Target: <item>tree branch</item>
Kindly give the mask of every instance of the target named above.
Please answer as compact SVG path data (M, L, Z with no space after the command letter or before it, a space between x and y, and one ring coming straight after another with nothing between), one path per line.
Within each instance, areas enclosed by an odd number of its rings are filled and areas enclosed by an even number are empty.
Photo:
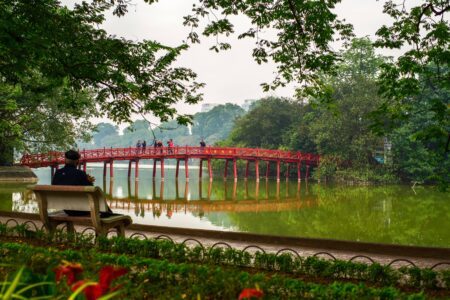
M297 13L294 3L293 4L292 0L288 0L289 7L291 11L298 26L298 27L299 32L302 36L304 33L302 25L302 22L300 18Z

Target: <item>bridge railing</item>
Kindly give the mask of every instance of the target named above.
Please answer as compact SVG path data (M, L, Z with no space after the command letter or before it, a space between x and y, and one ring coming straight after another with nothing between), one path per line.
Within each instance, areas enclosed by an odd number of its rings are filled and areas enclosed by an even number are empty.
M290 151L253 148L212 147L196 147L186 146L164 147L157 147L150 146L143 148L130 147L124 148L110 148L83 150L79 151L81 156L80 161L88 162L114 160L124 160L162 158L171 158L196 157L203 158L250 159L270 159L293 160L304 161L317 164L319 160L319 155L307 153ZM21 164L32 166L36 165L45 166L64 163L64 152L53 151L39 154L25 154L21 160Z

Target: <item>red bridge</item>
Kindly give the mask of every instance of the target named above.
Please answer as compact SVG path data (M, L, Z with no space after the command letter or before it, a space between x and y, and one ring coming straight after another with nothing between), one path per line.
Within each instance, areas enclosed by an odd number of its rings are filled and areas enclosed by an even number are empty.
M139 161L143 159L153 159L153 177L156 177L156 163L160 161L161 180L164 180L164 163L165 159L176 159L176 177L178 178L180 162L184 160L186 181L189 179L188 166L188 160L192 158L199 159L200 166L199 171L199 177L202 178L202 171L203 161L207 162L209 177L211 181L213 177L211 162L212 159L220 159L225 160L225 164L224 177L227 178L228 167L229 163L232 163L233 176L236 181L238 177L237 166L237 160L246 160L246 165L245 178L248 178L250 163L254 163L256 180L259 181L260 176L259 167L259 162L266 162L266 173L265 175L268 179L271 163L276 164L276 172L277 180L280 181L280 167L281 163L286 164L287 168L286 176L289 176L289 169L292 164L296 165L298 181L301 181L301 168L303 163L306 167L306 174L305 178L308 178L310 166L318 166L320 155L299 152L246 148L210 147L162 147L156 148L152 147L140 148L106 148L80 151L81 156L80 161L80 165L85 171L87 163L92 162L104 162L103 174L105 179L108 163L110 168L110 178L114 178L114 170L113 165L114 161L129 161L128 178L131 174L132 164L135 163L135 178L139 178ZM55 151L41 154L25 154L22 158L20 164L32 168L51 167L53 176L54 170L64 163L64 152L53 152Z

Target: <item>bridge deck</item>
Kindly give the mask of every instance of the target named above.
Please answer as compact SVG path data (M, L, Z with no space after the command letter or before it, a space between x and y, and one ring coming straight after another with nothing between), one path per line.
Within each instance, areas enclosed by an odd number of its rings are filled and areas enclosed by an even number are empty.
M296 162L303 161L312 165L316 165L319 159L319 155L308 153L278 150L273 150L249 148L208 147L181 147L177 146L172 148L166 147L156 148L152 147L140 148L109 148L86 150L79 151L81 155L80 162L102 162L114 160L164 159L183 159L187 158L208 159L226 159L257 160L269 161ZM25 154L21 160L21 165L25 165L34 168L45 167L53 165L57 163L64 164L64 152L51 151L53 152L38 154Z
M185 166L186 178L188 178L188 165L187 161L190 159L199 159L201 167L203 161L208 161L209 178L212 178L211 159L222 159L227 161L225 168L225 178L227 174L228 161L233 161L233 168L234 178L237 178L236 161L241 160L247 161L245 178L248 176L249 163L254 161L255 165L256 178L259 178L259 169L258 165L259 161L263 161L267 162L266 173L266 177L269 172L269 163L274 161L277 165L277 177L279 180L280 168L280 163L291 164L296 163L298 176L300 180L300 169L302 163L306 165L308 174L309 167L318 165L320 156L316 154L289 151L248 148L208 147L183 147L175 146L177 147L115 148L109 148L86 150L79 151L81 155L80 164L86 170L86 164L90 162L104 162L104 176L106 176L106 165L110 164L110 177L113 178L113 162L125 160L129 161L129 178L133 161L135 165L136 178L139 172L139 160L146 159L150 159L154 160L154 165L153 176L155 176L156 162L160 160L161 166L161 178L164 178L164 159L173 159L177 160L177 171L176 175L178 178L179 166L180 161L185 161ZM59 152L53 151L48 153L36 154L25 154L22 158L20 164L31 168L52 167L52 175L54 168L58 168L59 164L64 164L64 152ZM202 172L200 167L200 177Z

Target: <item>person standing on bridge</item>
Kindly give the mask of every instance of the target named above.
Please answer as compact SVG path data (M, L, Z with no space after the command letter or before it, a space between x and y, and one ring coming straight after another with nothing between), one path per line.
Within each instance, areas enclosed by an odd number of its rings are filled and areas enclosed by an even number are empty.
M173 150L174 144L172 139L169 139L168 143L167 141L168 149L168 153L171 154L173 153Z
M206 144L203 138L202 138L200 142L201 152L203 153L206 146Z
M158 144L156 139L154 139L153 142L154 154L153 152L154 156L157 152L157 150Z
M142 141L138 140L136 146L136 154L139 154L141 146L141 142Z
M161 140L160 139L157 143L157 147L160 148L160 153L162 154L163 153L163 149L161 148L163 148L163 144Z
M146 149L146 145L147 145L145 140L143 140L142 145L142 153L145 153Z
M87 174L83 171L76 168L79 163L80 153L74 150L70 150L65 153L65 166L62 168L56 171L54 176L52 179L52 185L64 185L87 186L92 186L95 180L95 178Z

